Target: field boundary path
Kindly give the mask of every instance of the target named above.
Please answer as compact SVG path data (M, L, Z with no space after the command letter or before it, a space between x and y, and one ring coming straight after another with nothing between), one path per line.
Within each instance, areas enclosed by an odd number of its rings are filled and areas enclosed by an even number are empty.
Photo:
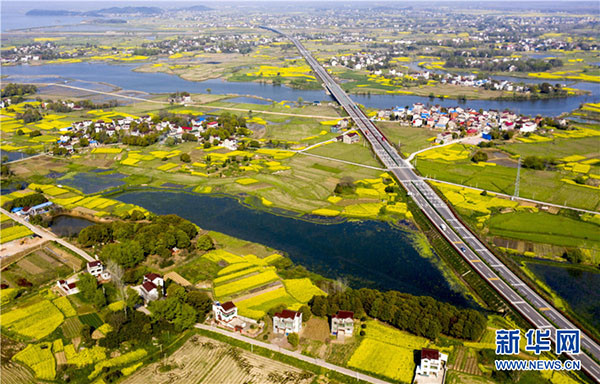
M354 378L376 384L391 384L389 382L373 377L342 367L328 363L324 360L310 357L303 355L300 353L287 350L275 345L263 342L249 338L240 334L230 332L214 327L203 324L195 324L196 328L211 332L216 333L253 345L283 354L321 367L330 370L343 374L349 377Z
M36 226L23 219L20 217L9 212L3 208L0 208L0 212L8 216L16 222L25 226L31 230L37 235L41 237L58 243L79 255L87 261L91 262L95 260L94 258L81 249L70 243L60 238L46 230Z

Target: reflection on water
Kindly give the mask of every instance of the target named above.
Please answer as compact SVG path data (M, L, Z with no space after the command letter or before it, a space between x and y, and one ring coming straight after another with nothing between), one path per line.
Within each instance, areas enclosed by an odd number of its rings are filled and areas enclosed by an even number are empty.
M158 214L176 214L193 222L204 229L213 230L246 240L256 242L286 252L293 261L304 266L310 270L328 277L345 279L352 287L370 287L384 289L393 289L417 295L432 296L440 300L460 305L470 305L460 293L453 291L439 269L433 264L434 260L421 257L413 245L410 232L391 226L387 223L376 221L346 221L339 223L320 224L275 214L246 207L233 198L160 191L135 191L113 197L120 201L139 205Z
M600 330L600 272L593 272L589 270L561 265L556 264L536 263L527 263L527 267L544 283L548 286L567 302L574 311L597 329Z

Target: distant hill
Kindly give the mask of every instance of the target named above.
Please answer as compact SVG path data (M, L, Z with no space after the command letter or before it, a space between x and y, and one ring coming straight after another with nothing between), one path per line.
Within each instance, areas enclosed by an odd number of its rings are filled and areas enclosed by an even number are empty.
M28 16L88 16L101 17L105 15L131 15L135 14L150 15L158 15L164 13L163 9L156 7L133 7L113 7L83 12L64 10L32 9L25 14Z
M32 9L25 14L28 16L80 16L82 12L63 10L50 10L36 9Z

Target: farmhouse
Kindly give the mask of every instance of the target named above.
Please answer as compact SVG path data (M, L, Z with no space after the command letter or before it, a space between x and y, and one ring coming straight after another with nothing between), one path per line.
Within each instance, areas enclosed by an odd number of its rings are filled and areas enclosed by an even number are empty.
M421 352L421 359L419 364L416 369L415 379L414 383L418 383L418 377L438 377L441 372L443 377L444 368L443 364L447 363L448 355L441 353L437 350L425 348L423 348Z
M358 134L355 132L353 132L343 136L343 143L348 144L358 143L360 138Z
M79 293L79 289L76 287L76 283L74 282L70 282L63 280L58 280L57 283L57 287L66 295L70 295L74 294Z
M273 332L287 335L291 333L299 333L302 328L302 314L299 312L285 309L280 313L275 313L273 320Z
M94 260L96 261L88 262L87 265L87 269L88 273L89 273L95 277L99 276L103 271L104 269L103 264L98 260Z
M237 308L233 302L229 301L224 303L216 302L213 305L213 311L215 319L218 323L229 323L237 317L238 313Z
M139 292L142 297L145 301L146 303L152 301L157 300L159 297L159 291L157 286L153 283L149 281L145 281L139 288Z
M164 287L164 279L159 275L155 273L149 273L145 275L144 274L143 282L150 282L157 286L158 287Z
M350 311L345 311L341 310L331 317L331 333L337 337L352 336L354 327L354 321L353 319L354 313Z

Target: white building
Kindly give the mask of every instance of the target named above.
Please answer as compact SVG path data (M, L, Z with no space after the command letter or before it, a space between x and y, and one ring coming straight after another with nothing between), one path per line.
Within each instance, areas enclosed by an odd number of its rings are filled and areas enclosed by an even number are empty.
M353 317L354 313L350 311L338 311L331 319L331 333L339 338L341 336L352 336L354 327L354 322Z
M533 132L537 129L537 125L536 123L532 121L524 122L520 129L520 133L524 133Z
M160 275L153 273L148 274L144 275L143 282L139 287L138 291L146 303L152 301L156 300L160 297L161 293L164 294L164 279Z
M88 262L87 265L87 269L88 273L89 273L95 277L97 277L103 273L104 269L103 264L98 260L94 260L96 261Z
M302 328L302 314L299 312L285 309L280 313L275 313L273 320L273 332L288 335L291 333L299 333Z
M233 302L229 301L224 303L215 302L212 307L214 315L216 321L219 322L229 323L237 317L238 313L237 308Z
M164 287L164 279L159 275L155 273L149 273L145 275L144 274L143 282L150 282L157 286L158 287Z
M439 352L438 350L423 348L421 352L421 359L419 364L416 369L415 383L418 383L418 377L423 376L428 377L433 376L437 377L441 373L443 374L444 365L447 363L448 355Z
M358 143L360 138L358 134L355 132L353 132L343 136L343 143L348 144Z
M74 282L69 282L64 280L60 280L56 282L58 287L65 295L70 295L75 294L80 292L78 288L76 287L76 283Z

